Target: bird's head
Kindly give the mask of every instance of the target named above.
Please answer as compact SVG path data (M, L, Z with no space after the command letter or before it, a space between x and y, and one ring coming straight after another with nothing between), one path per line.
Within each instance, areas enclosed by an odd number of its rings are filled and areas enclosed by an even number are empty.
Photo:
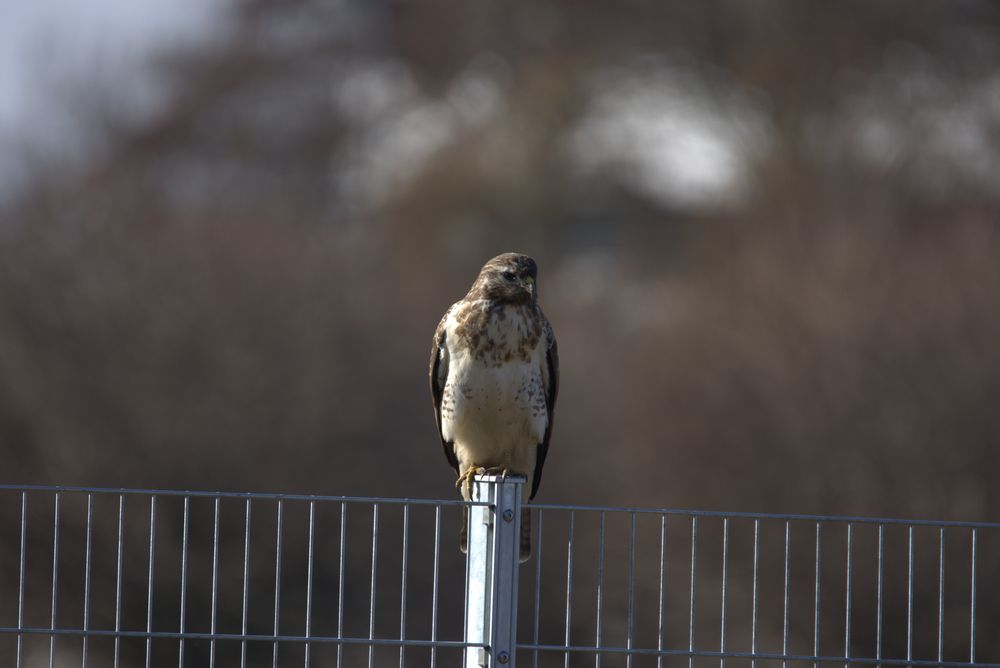
M469 296L501 303L514 304L524 304L535 303L537 299L537 265L531 257L517 253L505 253L490 260L484 265L470 291Z

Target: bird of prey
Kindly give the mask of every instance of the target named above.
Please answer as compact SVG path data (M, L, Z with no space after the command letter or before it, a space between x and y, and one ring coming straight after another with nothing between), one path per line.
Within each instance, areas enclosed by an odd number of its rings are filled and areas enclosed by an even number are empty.
M558 353L553 331L537 302L537 265L530 256L507 252L486 262L466 296L448 309L434 333L430 364L430 381L437 425L447 461L459 476L456 484L466 501L471 499L471 477L477 473L524 474L531 485L524 488L524 502L536 496L552 430L553 411L558 389ZM520 560L525 562L531 554L531 516L525 508L521 515ZM466 520L461 529L461 551L467 551Z

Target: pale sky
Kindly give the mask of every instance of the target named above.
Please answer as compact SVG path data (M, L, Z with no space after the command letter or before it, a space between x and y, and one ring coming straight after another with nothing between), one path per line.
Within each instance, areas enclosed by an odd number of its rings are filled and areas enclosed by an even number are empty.
M53 110L52 88L59 82L69 80L84 81L93 73L127 74L129 70L134 70L141 58L155 48L202 38L220 23L219 17L228 0L3 0L0 4L0 133L31 133L35 127L45 127L47 114Z

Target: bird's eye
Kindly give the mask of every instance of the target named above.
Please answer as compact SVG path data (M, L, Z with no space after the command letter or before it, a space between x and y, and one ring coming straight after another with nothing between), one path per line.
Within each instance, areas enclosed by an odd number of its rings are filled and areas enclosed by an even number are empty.
M507 281L512 281L516 278L515 277L514 273L510 271L506 271L502 272L502 277Z

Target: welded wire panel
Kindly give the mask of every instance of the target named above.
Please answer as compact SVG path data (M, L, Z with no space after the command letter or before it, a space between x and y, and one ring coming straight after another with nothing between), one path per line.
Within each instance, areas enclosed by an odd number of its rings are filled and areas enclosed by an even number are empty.
M0 486L0 666L35 668L39 666L125 667L402 666L457 665L463 649L464 556L457 548L463 502L264 494L238 494Z
M458 666L464 653L465 558L457 548L462 501L0 486L0 666L221 666ZM722 667L837 665L1000 666L1000 524L937 522L546 505L534 507L534 556L520 568L517 663L528 666L703 666Z
M616 508L546 505L532 506L545 516L546 556L521 576L538 602L537 632L522 625L520 652L539 666L683 666L741 667L835 665L997 666L1000 662L1000 530L1000 524ZM566 582L571 573L574 596L566 598ZM570 547L575 557L571 562L565 556Z

